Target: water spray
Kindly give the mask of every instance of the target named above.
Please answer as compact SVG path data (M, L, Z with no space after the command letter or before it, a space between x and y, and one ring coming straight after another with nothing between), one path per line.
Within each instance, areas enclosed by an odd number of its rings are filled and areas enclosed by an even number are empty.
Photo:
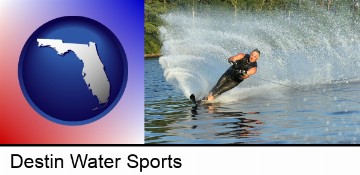
M360 59L359 55L360 47L360 23L352 20L351 14L338 12L336 14L325 10L315 10L307 12L293 12L290 17L282 12L276 12L264 14L251 14L247 13L239 14L235 19L232 13L215 11L200 13L194 17L184 12L175 12L163 15L166 25L160 28L163 40L162 55L159 60L163 69L166 80L182 91L185 97L189 97L193 93L198 97L206 96L210 89L215 85L217 80L228 68L227 58L241 52L248 53L255 48L259 48L262 54L258 62L257 76L266 81L254 81L246 80L239 85L241 89L240 93L247 89L268 89L277 82L287 82L280 85L298 89L291 84L296 81L296 86L303 86L327 84L346 79L358 79L360 72Z

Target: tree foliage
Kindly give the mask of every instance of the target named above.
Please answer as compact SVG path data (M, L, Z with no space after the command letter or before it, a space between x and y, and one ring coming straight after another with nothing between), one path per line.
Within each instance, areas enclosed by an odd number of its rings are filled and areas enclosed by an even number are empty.
M164 0L161 3L160 0L146 0L145 3L145 12L144 16L145 26L144 24L145 32L145 40L144 38L145 44L145 54L149 54L160 53L161 44L160 35L158 27L162 25L163 21L161 20L160 15L164 13L166 10L166 1Z
M298 10L319 7L326 9L330 11L336 11L339 6L345 6L353 8L354 4L354 0L145 0L145 54L160 54L161 44L159 26L164 25L162 19L161 21L160 15L166 13L167 11L176 9L188 11L195 15L197 11L209 9L213 7L224 9L232 10L236 16L239 11L248 11L255 12L264 11L281 10L290 11L296 9Z

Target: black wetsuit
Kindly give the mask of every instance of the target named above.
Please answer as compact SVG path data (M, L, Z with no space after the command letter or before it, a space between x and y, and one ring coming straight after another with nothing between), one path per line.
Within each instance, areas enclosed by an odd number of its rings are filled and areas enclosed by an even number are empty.
M223 93L233 88L243 81L241 77L241 70L243 70L247 71L251 68L253 67L257 67L257 62L250 62L250 56L251 55L247 54L240 60L236 60L235 63L237 64L233 64L220 78L217 83L212 89L210 92L213 97L215 98L222 94Z

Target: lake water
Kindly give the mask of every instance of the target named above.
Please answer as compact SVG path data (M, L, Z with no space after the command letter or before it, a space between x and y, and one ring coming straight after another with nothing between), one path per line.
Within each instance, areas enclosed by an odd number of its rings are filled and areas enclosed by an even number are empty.
M360 83L356 81L335 82L318 86L296 87L303 90L278 85L245 98L240 101L235 101L227 103L217 103L199 106L197 110L193 110L191 101L184 96L182 92L165 80L163 70L159 63L159 59L146 59L145 64L145 143L205 144L231 144L235 143L258 144L332 144L343 144L360 143L360 101ZM253 77L245 81L260 81ZM235 90L241 91L241 88Z
M165 25L160 28L163 41L162 52L163 56L158 59L145 59L145 143L231 144L235 143L258 144L295 144L360 143L360 24L348 10L333 12L314 8L313 11L259 13L244 13L234 16L232 12L210 11L194 14L180 11L163 14ZM227 58L240 52L247 53L256 47L262 52L258 64L257 73L233 89L221 95L214 104L199 106L197 110L193 110L189 97L193 92L199 100L205 96L229 66Z

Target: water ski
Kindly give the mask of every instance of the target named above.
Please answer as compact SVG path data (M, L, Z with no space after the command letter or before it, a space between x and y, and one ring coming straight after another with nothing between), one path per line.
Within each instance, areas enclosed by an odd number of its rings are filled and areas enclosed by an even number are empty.
M192 94L190 95L190 99L196 106L197 104L196 103L195 96L196 95Z
M191 112L193 115L191 116L195 117L197 114L198 116L197 109L198 106L195 99L195 95L193 94L190 95L190 100L193 102L194 106L192 108Z
M204 100L197 100L197 102L194 94L191 94L190 97L191 102L192 101L196 108L197 107L199 106L197 105L204 104L210 104L208 101L203 99Z

